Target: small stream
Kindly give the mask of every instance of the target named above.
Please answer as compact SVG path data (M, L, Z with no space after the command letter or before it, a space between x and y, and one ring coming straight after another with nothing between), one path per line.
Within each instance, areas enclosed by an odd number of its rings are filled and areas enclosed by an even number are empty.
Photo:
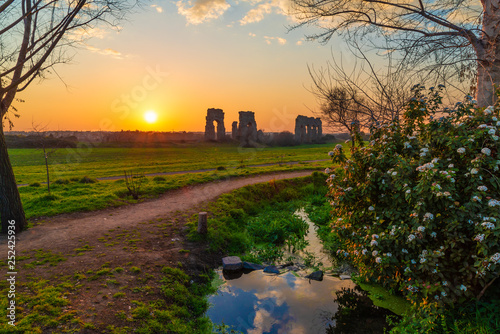
M225 324L230 328L246 334L283 334L382 333L385 325L385 316L394 313L374 306L365 292L360 290L350 279L342 280L326 272L321 282L303 278L312 270L298 270L296 267L292 270L284 268L281 275L265 273L261 270L240 272L236 275L229 276L221 270L216 270L220 285L217 293L209 297L210 307L206 313L214 324ZM306 237L309 243L305 251L314 253L318 262L322 262L324 268L332 268L332 262L323 249L320 241L316 234L316 228L303 209L295 213L309 223L309 231Z

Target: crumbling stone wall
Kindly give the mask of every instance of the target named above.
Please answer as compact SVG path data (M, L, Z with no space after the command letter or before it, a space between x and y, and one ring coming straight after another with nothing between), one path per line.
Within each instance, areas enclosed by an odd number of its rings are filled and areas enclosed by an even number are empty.
M316 118L299 115L296 119L295 128L295 140L300 143L309 143L318 140L322 137L322 122L320 118Z
M222 109L209 108L207 111L205 131L205 140L224 140L225 136L224 113ZM215 131L214 120L217 124L217 132Z

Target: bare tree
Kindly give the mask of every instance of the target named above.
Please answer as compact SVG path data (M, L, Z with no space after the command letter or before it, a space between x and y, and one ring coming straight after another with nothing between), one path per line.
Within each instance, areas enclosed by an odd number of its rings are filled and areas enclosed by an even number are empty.
M373 63L357 43L353 41L351 45L351 57L356 59L353 68L348 71L342 62L342 58L338 61L332 56L332 61L327 63L326 67L316 70L309 66L309 72L313 82L311 91L316 97L320 105L320 114L330 127L334 129L344 128L351 133L354 126L363 129L368 129L372 123L390 121L398 118L407 101L411 86L411 82L408 77L417 75L404 68L401 63L395 64L390 54L386 57L387 63L382 70L377 70Z
M48 146L46 138L45 133L47 126L42 126L40 123L36 124L32 120L32 128L38 141L41 148L40 148L43 152L44 159L45 163L46 170L47 188L49 196L50 194L50 183L49 162L49 157L54 154L57 150L57 148Z
M295 28L307 24L316 24L323 28L323 32L309 37L326 42L336 33L351 32L351 37L354 33L357 37L372 33L377 34L371 39L374 46L385 49L385 42L390 46L389 50L399 50L407 63L446 78L450 78L450 71L454 72L456 77L464 77L464 74L477 72L476 98L480 107L492 104L496 100L494 84L500 84L500 5L498 0L420 0L416 1L384 0L293 0L293 13L301 21Z
M120 19L135 6L136 2L112 0L7 0L0 3L0 160L0 211L2 232L6 232L10 221L15 223L16 231L20 231L25 227L26 220L7 150L3 129L6 124L13 125L9 113L13 111L13 104L17 93L26 89L34 80L43 78L57 64L64 63L72 59L67 53L67 48L89 35L92 29L96 28L103 24L116 26Z

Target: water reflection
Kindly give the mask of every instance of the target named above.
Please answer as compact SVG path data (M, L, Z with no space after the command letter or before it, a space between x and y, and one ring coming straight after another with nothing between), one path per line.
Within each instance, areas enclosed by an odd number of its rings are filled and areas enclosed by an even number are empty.
M395 318L401 318L390 311L373 305L372 301L368 298L368 294L357 286L354 288L343 288L335 293L338 305L338 309L333 318L334 324L327 329L326 334L373 334L384 333L384 328L390 329L385 320L388 315L392 316Z
M318 282L296 277L290 272L278 276L264 274L261 270L242 275L239 279L226 281L220 288L218 294L210 297L209 301L212 305L207 314L214 323L224 323L242 332L251 334L278 333L304 334L311 333L325 333L326 329L332 326L335 321L334 317L338 307L334 300L336 291L346 288L354 288L354 284L350 280L344 281L331 277L326 277L322 282ZM223 278L222 272L218 274Z

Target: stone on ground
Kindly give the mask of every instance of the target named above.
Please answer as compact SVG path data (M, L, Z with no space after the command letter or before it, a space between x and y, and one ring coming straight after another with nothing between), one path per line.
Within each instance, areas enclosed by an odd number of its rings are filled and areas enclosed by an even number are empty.
M258 264L256 264L248 262L244 261L246 262L243 262L243 269L252 270L261 270L265 268L265 266Z
M222 260L223 266L223 270L226 271L235 271L240 270L244 267L240 258L236 256L230 256L228 257L224 257Z
M318 281L322 281L323 279L323 271L316 271L304 277L306 278Z
M271 266L273 265L269 266L268 266L264 268L264 273L279 274L280 274L280 273L279 269L275 266Z

